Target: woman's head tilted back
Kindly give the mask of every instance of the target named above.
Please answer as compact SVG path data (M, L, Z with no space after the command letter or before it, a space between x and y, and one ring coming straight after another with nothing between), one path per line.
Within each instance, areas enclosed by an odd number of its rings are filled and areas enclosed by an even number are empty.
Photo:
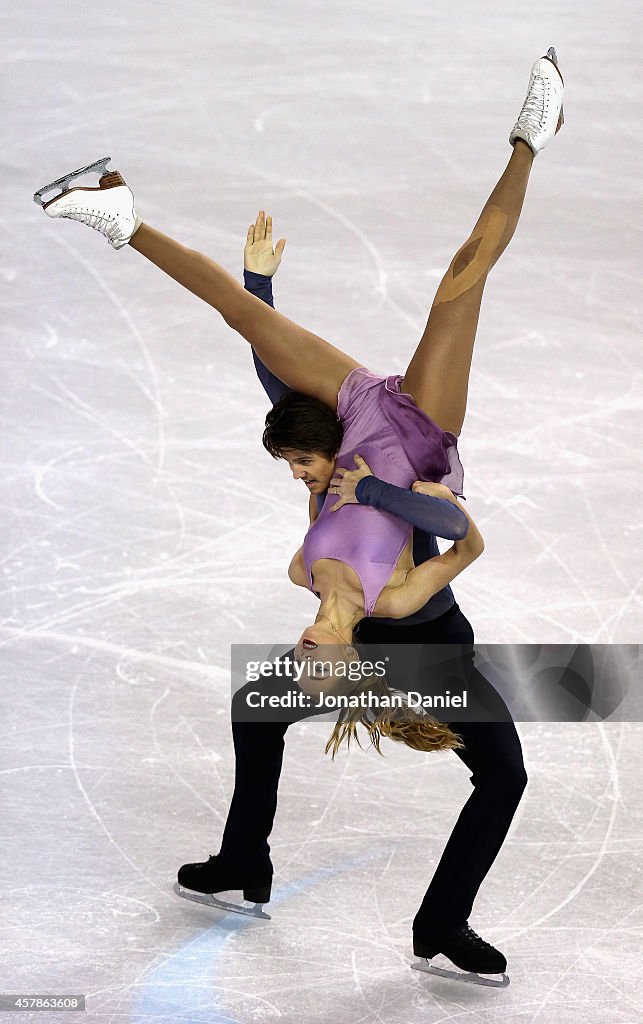
M341 445L343 433L342 426L335 413L321 401L297 392L289 392L276 403L267 415L262 441L265 448L275 459L282 458L288 462L295 479L302 479L311 493L320 494L325 491L334 473L335 459Z
M299 682L300 689L309 696L317 698L323 693L347 693L355 686L348 670L351 664L358 664L358 654L352 643L352 630L350 635L340 634L329 620L315 622L303 631L294 649L295 660L307 666Z
M381 754L380 742L383 736L420 751L435 751L463 747L460 737L446 724L410 706L407 696L402 691L390 689L385 673L384 662L375 660L377 656L367 645L354 641L340 646L333 642L331 633L324 634L320 632L317 638L321 643L308 647L304 637L295 648L295 659L307 666L298 683L300 689L319 704L329 698L347 698L347 706L342 706L334 728L326 745L326 753L332 752L333 760L343 741L348 747L353 739L361 746L357 730L359 724L365 728L371 744Z
M355 706L342 709L326 746L326 754L331 750L333 759L344 740L349 748L352 738L361 746L357 730L359 723L365 728L372 746L381 754L380 742L383 737L402 743L416 750L425 752L460 748L464 746L460 737L446 724L423 712L418 711L411 707L405 694L401 691L391 689L385 674L373 674L369 671L357 683L353 682L349 692L351 697L357 698ZM352 642L357 661L353 664L365 663L364 667L373 665L368 644ZM371 707L367 701L359 700L371 696L373 701ZM397 704L391 699L395 695Z

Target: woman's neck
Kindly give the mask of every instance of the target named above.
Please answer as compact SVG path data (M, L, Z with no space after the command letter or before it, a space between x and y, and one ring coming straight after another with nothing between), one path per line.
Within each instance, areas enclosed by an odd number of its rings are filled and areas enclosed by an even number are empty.
M358 606L354 599L335 589L328 589L320 593L320 605L317 618L323 617L331 623L347 643L351 642L353 630L359 621L363 618L365 613L363 603Z

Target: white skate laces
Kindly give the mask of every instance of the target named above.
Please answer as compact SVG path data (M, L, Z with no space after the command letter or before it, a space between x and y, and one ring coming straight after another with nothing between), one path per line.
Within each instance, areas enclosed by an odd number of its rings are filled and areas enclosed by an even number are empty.
M521 139L529 145L535 155L552 139L564 121L562 101L564 90L563 80L558 68L556 50L551 46L547 55L536 61L532 67L528 91L522 109L509 137L510 144L514 144L517 139Z
M536 134L541 131L545 118L545 101L546 93L545 80L537 74L534 78L528 95L518 120L526 131Z
M59 213L46 211L49 216L55 216L77 220L104 235L116 250L128 243L134 231L128 235L126 226L116 213L108 213L94 208L78 205L68 207ZM139 222L136 227L140 225L140 218L137 218Z
M47 215L53 218L66 218L78 221L101 233L116 250L127 244L142 222L135 212L133 193L117 171L107 171L103 164L110 158L105 158L95 164L71 173L52 185L43 187L34 197L35 201L42 205ZM97 168L103 171L98 188L77 187L69 188L69 184L74 178ZM42 194L61 184L64 190L47 204L42 202Z

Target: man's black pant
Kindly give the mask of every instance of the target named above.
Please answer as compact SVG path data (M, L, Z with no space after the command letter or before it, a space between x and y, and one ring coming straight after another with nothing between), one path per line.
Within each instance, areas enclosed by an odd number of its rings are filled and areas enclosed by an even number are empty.
M484 705L498 710L503 721L450 722L463 741L466 748L454 751L471 772L472 793L462 809L413 924L414 933L428 940L450 925L458 925L469 918L477 891L499 852L527 782L520 742L506 705L491 684L475 667L473 657L473 630L457 605L434 621L413 626L387 626L374 619L363 619L355 635L360 642L382 644L462 644L462 664L470 694ZM285 734L290 722L232 722L236 764L235 787L219 854L223 861L271 875L268 841L277 807L277 793L282 764Z

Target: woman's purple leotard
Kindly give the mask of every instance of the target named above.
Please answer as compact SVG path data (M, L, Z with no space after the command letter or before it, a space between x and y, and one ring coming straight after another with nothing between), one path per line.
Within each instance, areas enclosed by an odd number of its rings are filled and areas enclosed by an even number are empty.
M444 431L416 405L412 397L399 391L403 376L380 377L361 367L351 371L343 382L338 397L337 414L344 427L343 442L335 464L346 469L355 469L354 454L362 455L376 477L408 489L417 478L446 483L456 495L462 495L463 471L458 455L456 435ZM307 533L303 547L303 557L310 587L314 591L312 568L317 559L333 558L348 564L359 577L364 595L365 615L372 615L377 599L389 580L401 554L412 534L412 525L389 513L361 504L347 504L336 512L329 511L338 500L338 495L329 493L318 517Z

